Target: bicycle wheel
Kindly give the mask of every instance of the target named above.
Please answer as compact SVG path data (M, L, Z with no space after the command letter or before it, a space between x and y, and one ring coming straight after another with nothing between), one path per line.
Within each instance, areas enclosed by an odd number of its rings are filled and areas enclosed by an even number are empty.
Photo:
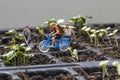
M67 51L67 49L70 45L69 46L68 41L62 41L59 43L59 47L60 51Z
M41 41L39 44L39 50L42 52L48 52L50 48L51 47L47 47L48 44L45 45L44 42L46 41Z

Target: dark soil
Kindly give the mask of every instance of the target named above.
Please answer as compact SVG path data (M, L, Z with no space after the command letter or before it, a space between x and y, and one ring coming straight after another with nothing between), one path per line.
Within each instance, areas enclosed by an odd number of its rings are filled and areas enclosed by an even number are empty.
M76 71L81 75L82 75L88 80L103 80L102 77L102 75L103 73L101 68L88 68L84 69L80 68L82 69L75 69L75 71ZM109 76L105 75L104 80L116 80L120 79L120 76L118 76L117 72L115 67L107 67L107 69Z
M4 74L0 74L0 80L12 80L10 75Z
M10 49L2 47L0 47L0 53L2 56L5 52L9 52L10 50Z
M28 60L29 63L27 64L32 65L45 64L55 64L56 63L54 59L48 59L50 58L46 56L41 54L36 54Z
M101 50L101 53L104 53L101 55L112 58L113 59L120 59L120 48L114 47L115 48L105 50Z
M33 43L38 43L42 40L40 34L34 33L33 32L31 36L32 40Z
M33 72L29 73L23 73L21 72L17 73L19 77L23 80L78 80L76 79L75 78L75 77L65 72L61 72L57 71L56 72L52 71L50 72L44 71L46 72L37 72L31 73Z
M87 61L85 62L90 61L95 61L106 60L106 59L104 56L100 56L95 52L88 50L84 50L86 51L78 52L78 60L77 60L73 58L72 57L70 52L69 51L65 52L52 53L52 55L56 57L61 61L70 63L73 62L83 62Z
M115 46L115 42L114 39L111 39L112 45L110 45L109 41L106 39L102 39L104 38L99 39L99 45L95 46L94 43L91 43L89 37L87 36L81 36L83 37L78 37L76 40L76 42L80 43L81 46L89 46L94 48L98 48L109 47L114 47Z

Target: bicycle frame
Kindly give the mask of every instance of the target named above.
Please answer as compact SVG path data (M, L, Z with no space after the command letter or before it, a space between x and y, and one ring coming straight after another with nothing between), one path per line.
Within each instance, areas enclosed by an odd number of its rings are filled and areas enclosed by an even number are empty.
M69 38L58 38L60 39L56 39L56 42L52 48L56 49L60 49L62 51L66 51L69 46L70 46L71 42ZM52 35L50 34L46 36L47 39L40 42L39 45L39 50L43 52L45 52L49 51L50 47L51 44L52 46L52 40L51 39Z

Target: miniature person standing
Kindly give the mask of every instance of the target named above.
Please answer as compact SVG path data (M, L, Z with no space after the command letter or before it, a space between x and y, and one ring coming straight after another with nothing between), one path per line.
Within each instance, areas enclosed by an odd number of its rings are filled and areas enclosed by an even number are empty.
M75 39L75 33L73 29L71 28L70 28L69 24L66 24L64 30L64 32L65 36L63 37L71 38L72 35L72 33Z
M73 49L75 49L77 45L77 43L73 41L77 39L76 38L75 33L73 29L75 27L73 27L68 24L66 24L64 30L64 37L70 38L71 42L72 42L71 45ZM73 34L73 38L72 36Z
M29 46L31 41L31 32L29 26L25 26L25 27L22 33L23 35L27 46Z

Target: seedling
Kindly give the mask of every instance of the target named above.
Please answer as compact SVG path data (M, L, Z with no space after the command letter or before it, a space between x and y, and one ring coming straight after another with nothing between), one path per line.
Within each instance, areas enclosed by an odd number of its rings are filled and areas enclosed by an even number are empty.
M102 76L103 80L104 80L105 75L109 76L108 72L107 71L107 67L106 67L108 62L110 61L107 60L105 61L101 61L99 64L99 66L101 66L103 71L103 75Z
M73 22L75 27L76 27L77 32L81 35L81 28L84 27L84 26L86 22L86 20L83 16L79 15L77 16L76 16L70 19L70 22Z
M12 29L7 32L6 33L7 35L11 35L12 36L11 43L12 44L19 43L19 42L24 40L24 38L22 34L18 32L14 29Z
M20 33L16 33L16 31L14 30L9 30L9 31L5 33L7 34L11 34L12 36L12 38L10 46L6 48L9 48L11 50L9 52L5 52L5 54L3 54L3 59L5 64L18 65L23 65L21 64L26 65L27 61L26 63L26 59L29 57L25 55L26 53L30 48L26 47L25 48L25 44L20 44L20 42L24 40L24 38L22 34ZM22 60L23 58L24 60ZM24 61L24 63L22 62Z
M93 29L92 29L89 31L93 34L89 35L94 38L94 42L95 46L99 46L99 38L103 36L105 34L99 30Z
M58 25L59 24L64 23L64 19L60 19L56 20L53 18L51 19L50 19L47 21L43 23L48 24L46 25L50 26L50 23L54 22Z
M70 19L70 22L73 22L75 26L79 26L84 25L86 22L86 20L83 16L79 15L77 16L76 16ZM82 27L83 27L84 26L82 26Z
M110 32L109 36L113 36L114 38L116 47L120 46L119 45L116 37L115 37L117 32L119 31L117 29L115 30L111 33Z
M84 26L81 30L85 31L88 35L90 39L90 42L93 43L92 37L90 36L90 32L91 28L86 26Z
M26 65L28 56L25 55L27 51L30 51L32 49L29 47L25 47L25 45L21 44L20 45L18 44L14 45L9 46L10 50L8 53L3 54L3 59L5 64L18 65L23 65L21 64ZM23 59L24 59L25 60L23 60ZM17 62L16 63L16 61L17 61ZM24 61L24 64L23 62Z
M8 31L5 33L8 35L14 35L16 33L15 29L12 29Z
M38 31L40 35L44 35L45 33L43 27L42 29L42 25L35 28L38 30Z
M75 48L72 52L72 48L70 47L67 49L71 52L72 58L76 58L74 59L78 60L78 53L76 49Z
M110 45L112 45L108 32L109 29L110 31L110 27L105 28L107 29L100 29L100 31L104 32L109 41Z
M116 61L111 64L116 67L117 67L117 72L120 77L120 63L117 61Z

